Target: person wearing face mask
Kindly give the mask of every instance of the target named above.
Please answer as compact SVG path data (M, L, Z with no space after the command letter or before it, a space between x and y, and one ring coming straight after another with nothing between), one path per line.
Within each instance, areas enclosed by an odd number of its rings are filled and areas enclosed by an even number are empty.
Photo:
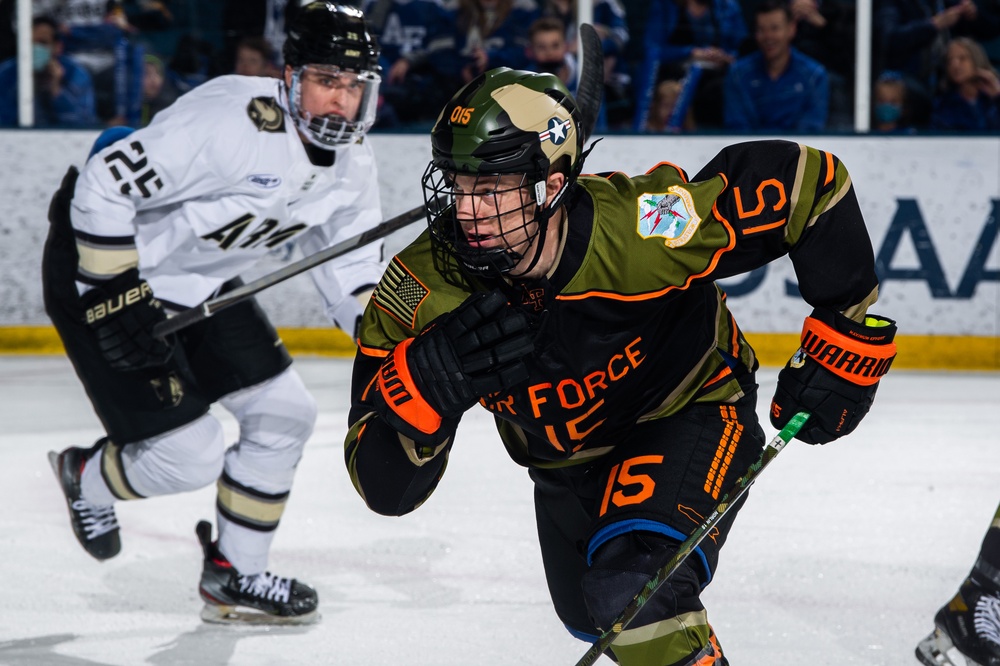
M94 85L90 74L70 57L63 55L57 22L49 16L37 16L32 23L32 67L34 74L34 126L78 128L90 127L96 124ZM0 126L13 127L18 125L18 98L17 61L16 57L0 63Z
M873 119L872 130L876 132L887 133L913 132L913 128L908 126L908 112L906 96L906 83L901 75L892 71L881 74L873 86Z
M577 62L575 57L569 50L564 23L559 19L554 17L542 17L533 22L529 29L529 40L528 55L530 64L529 69L541 73L555 74L571 92L575 93L577 74Z

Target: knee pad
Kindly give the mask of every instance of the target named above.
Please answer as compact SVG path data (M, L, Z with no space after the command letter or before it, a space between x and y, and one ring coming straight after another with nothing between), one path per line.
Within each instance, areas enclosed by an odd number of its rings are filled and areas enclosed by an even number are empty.
M295 371L290 368L273 378L262 383L224 397L219 401L238 419L240 426L240 441L226 453L225 472L237 484L266 493L285 493L291 486L295 471L305 445L312 433L317 413L316 403Z
M582 585L587 608L596 626L604 630L611 626L624 609L664 563L677 551L678 543L664 536L647 532L628 532L611 539L600 547L594 555L591 566L583 578ZM633 621L631 626L641 626L690 612L704 610L700 600L700 582L694 569L686 562L647 601Z
M102 458L102 472L113 493L121 499L130 499L129 491L140 497L156 496L199 489L215 482L222 472L225 448L222 426L214 417L206 415L173 431L121 447L119 452L114 445L109 443Z
M272 449L296 449L300 451L312 433L318 412L314 397L308 391L297 372L290 367L274 377L261 383L225 396L219 402L235 416L240 425L240 445L257 446Z

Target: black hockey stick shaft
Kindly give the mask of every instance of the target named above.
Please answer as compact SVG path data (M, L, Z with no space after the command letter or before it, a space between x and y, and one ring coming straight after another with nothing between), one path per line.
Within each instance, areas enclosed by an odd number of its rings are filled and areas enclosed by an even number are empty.
M580 27L579 37L582 50L580 76L576 96L576 100L585 132L584 140L588 140L593 133L599 114L603 96L604 84L604 60L600 37L592 25L584 22Z
M799 431L809 417L808 413L799 411L765 447L757 461L752 464L746 473L737 480L734 486L716 506L712 513L703 521L679 547L677 552L663 565L624 609L608 629L604 631L582 658L577 662L575 666L591 666L607 649L636 616L649 599L679 568L687 558L719 522L732 506L749 488L767 466Z
M317 266L377 240L381 239L425 217L426 205L421 205L384 221L372 228L277 270L196 306L183 311L156 325L154 335L161 338L210 317L225 308L247 299L266 289Z

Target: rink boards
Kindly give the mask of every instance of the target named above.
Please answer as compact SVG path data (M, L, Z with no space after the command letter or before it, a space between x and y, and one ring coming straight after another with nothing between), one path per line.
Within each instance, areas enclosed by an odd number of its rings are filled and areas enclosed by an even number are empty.
M1000 137L872 137L818 136L797 139L838 156L850 171L870 231L881 278L880 303L873 309L900 322L898 367L941 369L1000 369L1000 251L997 240L1000 223ZM69 164L81 165L97 132L0 131L0 199L6 203L0 230L0 353L59 353L61 348L43 310L39 275L48 201ZM790 261L780 260L758 271L725 281L730 306L765 365L781 365L795 348L802 319L811 309L799 298ZM589 158L584 171L642 173L661 161L673 162L692 175L723 146L755 137L610 136L603 139ZM310 280L293 279L261 295L261 301L293 353L353 355L353 346L346 336L328 326ZM375 135L370 137L379 161L382 207L387 218L414 206L421 200L419 177L429 157L428 137L422 135ZM388 252L396 251L420 231L419 223L389 239ZM255 275L282 267L281 257L270 258Z

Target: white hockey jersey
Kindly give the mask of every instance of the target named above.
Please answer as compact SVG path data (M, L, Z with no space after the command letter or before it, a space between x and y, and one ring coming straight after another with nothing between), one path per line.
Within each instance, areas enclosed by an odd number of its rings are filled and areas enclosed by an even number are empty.
M242 273L275 247L294 240L305 256L369 229L382 221L375 160L369 142L339 148L332 167L312 165L287 109L287 96L282 81L258 77L222 76L199 86L156 115L152 123L105 148L89 159L77 182L71 215L80 254L78 277L82 286L111 278L136 264L158 299L171 311L194 306L214 295L222 284ZM382 242L375 242L309 271L324 300L326 314L349 334L362 307L351 294L366 285L375 285L383 274Z

